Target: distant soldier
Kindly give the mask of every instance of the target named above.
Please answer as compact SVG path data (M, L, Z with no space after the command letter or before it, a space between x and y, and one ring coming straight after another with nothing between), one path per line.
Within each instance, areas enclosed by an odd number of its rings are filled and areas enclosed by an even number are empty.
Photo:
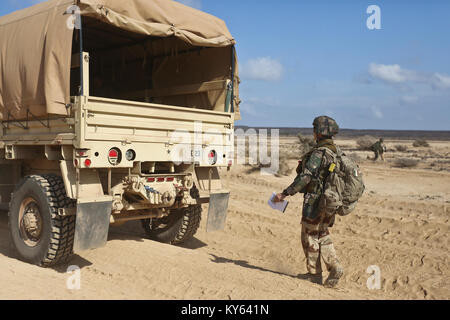
M371 146L371 150L375 153L374 161L377 161L379 157L383 160L381 161L385 161L384 156L384 152L388 151L387 150L386 147L384 143L384 139L383 138L379 138L381 139L375 143Z
M321 258L323 259L329 273L328 277L324 284L327 287L335 287L343 274L343 269L337 257L335 249L332 242L328 228L334 224L334 216L328 216L320 212L318 208L319 202L324 186L324 181L328 175L330 168L333 163L333 159L323 148L331 150L334 154L338 153L332 137L339 133L339 128L336 122L331 118L326 116L322 116L315 119L313 123L314 129L314 137L317 143L315 147L308 153L304 156L297 171L298 175L290 186L281 193L277 195L274 201L282 201L288 196L292 196L299 192L304 194L304 200L302 216L302 229L301 240L306 259L308 273L301 277L315 283L322 284L322 275Z

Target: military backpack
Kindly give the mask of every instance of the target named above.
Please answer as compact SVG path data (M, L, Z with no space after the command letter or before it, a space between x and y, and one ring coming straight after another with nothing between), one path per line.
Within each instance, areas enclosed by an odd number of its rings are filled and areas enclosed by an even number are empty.
M333 158L333 162L328 169L329 173L324 182L322 195L319 201L319 209L327 215L331 215L338 214L342 216L348 215L350 213L354 210L358 201L364 193L365 187L361 171L357 164L337 147L337 154L327 148L322 148Z

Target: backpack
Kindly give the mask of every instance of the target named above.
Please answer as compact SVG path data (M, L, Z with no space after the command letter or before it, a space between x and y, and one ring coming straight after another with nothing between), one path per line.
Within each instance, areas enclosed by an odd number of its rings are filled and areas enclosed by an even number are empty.
M333 162L329 168L329 173L324 182L322 195L319 201L319 209L327 215L331 216L337 213L341 216L345 216L351 213L356 208L356 204L363 194L365 190L365 186L362 178L362 174L359 167L352 159L348 157L338 148L336 154L327 148L324 148L327 153L333 157Z

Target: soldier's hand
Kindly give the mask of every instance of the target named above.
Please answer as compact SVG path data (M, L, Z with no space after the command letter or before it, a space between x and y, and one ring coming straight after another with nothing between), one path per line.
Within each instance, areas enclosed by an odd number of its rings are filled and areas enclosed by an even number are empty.
M281 193L278 194L274 197L273 202L275 203L283 201L286 197Z

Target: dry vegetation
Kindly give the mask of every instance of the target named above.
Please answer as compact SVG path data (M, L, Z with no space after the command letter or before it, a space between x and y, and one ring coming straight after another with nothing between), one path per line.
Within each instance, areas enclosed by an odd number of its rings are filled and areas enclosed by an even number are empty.
M420 139L413 141L413 147L430 147L429 143L426 140Z
M399 158L394 161L394 167L405 168L410 168L418 166L419 160L407 158Z
M361 137L356 140L356 143L358 147L358 150L365 151L366 151L370 150L371 146L377 141L377 139L371 136L366 135L366 136Z
M396 151L401 152L406 152L408 149L408 147L404 145L395 145L394 147Z

